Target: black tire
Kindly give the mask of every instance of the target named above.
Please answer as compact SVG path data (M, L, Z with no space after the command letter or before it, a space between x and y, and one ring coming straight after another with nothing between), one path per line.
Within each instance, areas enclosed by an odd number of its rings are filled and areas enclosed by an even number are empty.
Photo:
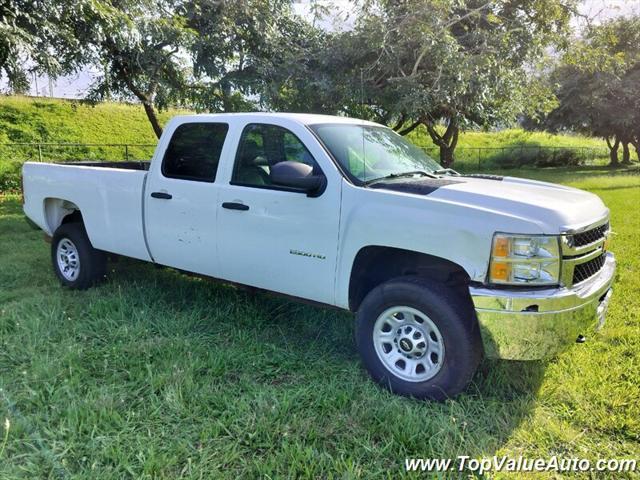
M75 222L61 225L54 234L51 244L51 255L54 272L62 284L68 288L81 290L86 289L94 285L103 279L106 275L107 255L102 251L95 249L90 242L83 224ZM78 272L75 278L71 278L62 271L57 258L58 247L65 239L71 242L77 251L78 267Z
M483 349L477 320L470 297L462 292L425 278L408 276L391 280L375 288L365 297L356 315L356 341L359 352L366 368L374 380L394 393L417 398L439 401L454 397L467 388L481 360ZM382 313L395 306L406 306L424 313L438 329L444 346L444 359L433 377L422 381L408 381L398 376L380 360L374 342L374 329L376 322Z

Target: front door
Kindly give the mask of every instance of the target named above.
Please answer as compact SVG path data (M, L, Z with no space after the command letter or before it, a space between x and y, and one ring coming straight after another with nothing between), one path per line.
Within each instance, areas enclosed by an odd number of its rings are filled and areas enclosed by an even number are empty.
M333 177L328 179L325 190L318 197L310 197L305 193L272 185L269 175L270 166L282 161L294 161L306 163L314 168L314 174L324 174L316 160L300 138L305 132L299 132L300 136L282 126L255 123L247 125L243 130L240 138L230 183L221 183L218 208L219 254L224 278L236 282L330 304L334 302L334 284L339 224L340 182Z
M218 195L215 179L229 125L224 123L202 122L187 122L177 126L166 148L163 158L154 159L154 165L162 164L150 171L145 190L144 206L147 241L151 255L156 263L206 275L220 276L216 250L217 233L216 222Z

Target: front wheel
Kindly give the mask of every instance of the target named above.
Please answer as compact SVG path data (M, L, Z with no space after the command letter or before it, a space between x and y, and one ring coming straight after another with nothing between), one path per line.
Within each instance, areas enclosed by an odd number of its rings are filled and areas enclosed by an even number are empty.
M391 280L373 289L363 301L357 313L356 339L359 351L366 368L375 380L393 392L403 395L440 401L457 395L468 386L481 359L482 347L478 325L470 299L455 290L424 278L411 276Z

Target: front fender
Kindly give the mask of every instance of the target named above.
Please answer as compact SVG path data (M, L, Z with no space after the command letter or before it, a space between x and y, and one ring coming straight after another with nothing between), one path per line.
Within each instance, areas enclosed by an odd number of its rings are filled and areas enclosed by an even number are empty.
M538 227L516 216L494 211L471 207L427 196L364 188L345 184L342 201L338 262L336 272L336 305L348 309L349 301L348 294L352 267L359 251L366 246L392 247L435 256L456 264L463 268L472 281L484 282L487 272L492 238L495 230L512 231L522 233L542 233Z

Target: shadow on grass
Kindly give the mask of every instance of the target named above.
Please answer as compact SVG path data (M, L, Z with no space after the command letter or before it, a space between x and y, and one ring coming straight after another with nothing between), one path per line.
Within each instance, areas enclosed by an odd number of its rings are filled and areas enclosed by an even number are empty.
M397 397L375 386L362 367L355 347L353 315L335 309L303 304L277 295L226 285L218 281L189 276L168 268L155 268L134 260L122 259L112 265L111 286L117 285L137 296L142 292L148 298L142 302L155 300L164 311L185 313L188 318L194 317L189 311L195 310L211 320L176 326L170 314L159 322L167 324L151 326L162 331L175 331L180 335L206 335L213 349L221 346L230 351L243 351L246 347L246 339L251 338L257 352L271 352L269 358L254 360L254 369L249 375L256 384L294 388L310 381L318 381L308 372L321 371L330 363L329 371L345 368L356 373L358 384L338 385L332 390L320 390L325 402L342 402L345 394L352 395L354 403L362 400L363 395L372 395L391 405L398 404L410 410L416 421L426 415L448 423L452 417L458 423L484 435L481 441L465 445L464 454L479 455L498 450L533 409L544 375L546 363L483 360L467 392L451 402L440 404ZM265 374L278 362L276 375ZM280 352L271 350L275 346Z

